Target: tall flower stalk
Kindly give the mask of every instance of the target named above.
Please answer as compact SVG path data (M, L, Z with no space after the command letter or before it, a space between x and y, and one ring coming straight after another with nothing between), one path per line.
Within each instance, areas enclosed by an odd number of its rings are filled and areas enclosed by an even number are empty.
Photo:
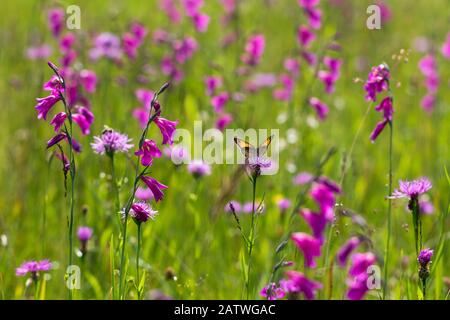
M139 181L143 181L151 190L157 202L163 198L163 194L161 190L168 187L145 175L151 163L146 156L147 152L152 153L151 149L147 145L152 143L152 141L146 139L148 129L151 123L155 122L160 129L163 136L163 144L167 143L171 144L173 143L172 138L177 122L173 122L160 117L161 111L160 106L157 100L159 95L165 91L170 84L166 83L155 93L151 101L148 116L148 120L139 140L139 151L136 153L137 157L135 168L135 176L131 193L123 211L123 223L122 242L120 263L119 286L119 298L124 300L124 274L125 248L127 233L127 223L129 214L132 207ZM145 166L141 171L139 165L140 161Z
M387 295L388 283L388 270L390 254L389 255L392 224L392 216L391 218L392 205L390 197L392 190L392 172L393 132L393 115L394 111L393 106L393 98L390 86L390 71L387 65L383 63L377 66L373 67L364 86L365 91L367 92L366 99L368 101L375 102L377 99L377 94L387 91L388 95L382 100L380 104L375 107L375 111L379 112L383 114L383 119L379 122L377 124L370 136L370 140L374 142L386 126L389 125L390 133L388 155L389 168L388 175L388 197L387 220L387 224L386 245L385 249L383 275L384 273L383 299L385 299Z
M251 224L250 233L248 239L249 239L248 246L248 261L247 270L246 293L246 298L249 299L250 289L250 277L251 273L252 255L255 242L255 238L256 210L255 206L256 192L257 180L259 173L255 171L253 175L251 180L252 184L252 209Z

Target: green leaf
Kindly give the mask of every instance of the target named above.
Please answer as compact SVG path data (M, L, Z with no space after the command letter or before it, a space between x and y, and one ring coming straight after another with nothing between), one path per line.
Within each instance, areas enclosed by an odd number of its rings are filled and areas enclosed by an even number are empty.
M85 275L87 281L93 289L97 300L103 299L102 298L102 292L103 292L99 282L95 276L88 272L86 272Z

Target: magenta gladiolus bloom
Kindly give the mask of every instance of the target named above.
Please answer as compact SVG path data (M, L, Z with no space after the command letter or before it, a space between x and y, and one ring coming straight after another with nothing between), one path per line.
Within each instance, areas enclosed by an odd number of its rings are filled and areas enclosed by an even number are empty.
M35 107L35 108L38 112L38 119L42 119L46 120L47 114L50 110L57 102L61 100L61 98L59 94L52 94L44 98L38 98L36 99L38 103Z
M64 10L62 9L51 9L48 13L48 24L50 29L52 33L55 37L59 36L63 28L65 23L64 18Z
M142 165L144 166L148 166L152 165L152 161L154 157L158 158L162 156L160 155L162 154L160 150L157 146L155 141L147 139L145 139L143 143L142 148L138 151L135 152L135 155L140 156L142 156L141 161Z
M216 121L215 126L218 130L222 131L233 121L233 117L229 114L222 114Z
M163 199L164 195L162 191L163 189L167 189L168 187L155 179L151 177L147 176L142 176L141 179L147 186L152 192L156 202L157 202Z
M298 248L303 253L304 257L305 267L314 268L316 267L315 257L319 257L321 254L321 242L317 239L305 233L298 232L292 234L291 237L295 244Z
M81 70L79 75L81 84L86 91L86 92L91 93L95 92L96 89L97 79L95 72L89 70L83 69L85 70Z
M93 230L91 228L84 226L80 226L77 231L77 235L78 239L82 242L86 242L91 239L93 234Z
M424 177L419 179L411 181L405 181L399 180L399 188L394 191L390 198L416 198L420 195L425 193L431 189L432 185L428 178Z
M358 247L361 242L359 238L357 237L351 237L339 250L337 254L337 258L338 262L341 267L344 267L351 253Z
M311 97L309 100L310 105L313 107L317 114L320 120L324 120L328 114L329 111L328 106L317 98L315 97Z
M367 286L367 282L369 275L365 272L358 275L352 279L347 281L348 289L347 294L347 298L350 300L362 300L364 296L367 292L369 289Z
M286 272L288 279L284 279L280 281L280 287L286 292L297 294L303 294L306 300L313 300L315 297L315 293L317 290L322 288L322 284L318 282L313 281L307 278L303 273L291 270Z
M301 54L302 58L311 66L312 66L316 65L317 61L317 58L315 54L307 51L302 51Z
M374 108L378 112L383 112L383 120L377 123L377 124L375 128L372 132L370 136L371 141L374 142L381 132L382 132L386 125L392 121L392 116L394 111L393 108L393 101L391 97L385 97L379 105Z
M264 52L265 46L265 40L264 35L260 34L250 37L250 38L247 43L245 49L245 53L242 55L241 60L245 63L252 66L259 64L261 57Z
M286 58L284 61L284 67L292 76L296 77L299 75L300 69L300 64L298 60L296 59L290 58Z
M306 48L309 47L310 43L315 40L315 34L309 30L310 29L306 26L303 25L299 27L297 33L298 40L301 46Z
M56 135L47 142L47 149L53 146L58 143L67 138L67 135L64 133L59 133Z
M54 131L57 132L58 132L63 124L67 117L66 113L65 112L61 112L57 114L56 114L52 120L51 120L50 124L54 126Z
M42 260L40 261L32 261L24 262L20 267L16 268L16 275L19 276L23 276L27 274L28 273L30 273L32 278L36 281L39 272L44 271L49 271L52 267L52 263L48 260Z
M377 93L380 93L388 89L388 85L390 74L388 67L384 64L380 65L372 68L371 72L369 73L368 78L364 86L367 93L366 98L367 101L376 101L376 97Z
M351 258L352 264L349 270L349 275L352 276L358 276L358 275L363 273L367 274L367 269L371 266L376 262L376 258L374 254L370 252L366 252L368 253L357 253L352 255Z
M260 291L260 295L268 300L276 300L284 298L285 294L284 290L280 287L278 287L275 283L271 283L265 287Z
M163 137L162 145L163 144L167 144L172 145L173 143L173 136L175 132L178 121L171 121L164 118L158 116L154 119L154 123L158 126Z
M202 33L207 31L210 20L210 18L208 15L201 13L196 13L192 16L192 20L197 31L198 32Z
M134 203L133 203L129 212L134 221L139 224L143 222L146 222L149 218L153 220L155 217L158 211L154 211L146 202L136 202Z
M223 111L223 109L226 103L229 101L230 97L228 93L226 92L222 92L217 95L211 98L211 103L214 108L214 111L218 113L219 112Z
M104 153L109 154L117 152L121 152L125 153L126 152L133 147L133 144L130 144L131 140L128 136L115 131L111 129L106 129L100 137L95 136L94 141L91 146L95 153L103 155Z
M188 164L188 170L194 177L198 178L211 175L211 167L208 163L204 162L201 160L194 160Z
M209 76L205 78L205 82L207 94L210 96L212 96L217 88L221 86L222 86L222 78L217 76Z
M310 7L312 8L309 8L305 9L305 12L308 17L309 21L309 25L314 29L320 29L322 24L322 13L320 9L314 8Z
M304 209L300 211L300 214L305 220L310 227L313 233L313 236L317 239L318 239L322 244L324 239L323 233L328 222L328 221L325 215L321 212L314 212L308 209Z
M81 130L83 135L86 135L90 133L90 127L92 124L94 120L94 116L92 112L88 109L84 107L78 107L77 109L77 113L73 114L72 117L73 121L78 124Z

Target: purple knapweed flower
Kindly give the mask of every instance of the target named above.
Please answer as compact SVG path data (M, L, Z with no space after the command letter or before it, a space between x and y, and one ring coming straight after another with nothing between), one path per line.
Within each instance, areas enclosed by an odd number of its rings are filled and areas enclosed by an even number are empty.
M291 201L289 199L285 198L282 198L277 201L277 205L279 209L281 212L285 212L286 210L290 208L291 204Z
M37 281L39 273L40 272L45 271L49 271L52 267L52 263L48 260L43 260L39 261L28 261L23 263L20 267L16 268L16 275L19 276L24 276L29 273L31 274L31 278L35 281Z
M293 179L293 184L297 186L300 185L304 185L313 181L314 178L312 174L308 172L300 172L300 173L296 175Z
M234 210L235 213L240 213L242 211L241 204L238 202L233 200L229 202L225 205L224 211L228 213L232 212Z
M93 230L91 228L84 226L80 226L77 231L77 235L78 239L82 242L86 242L91 239L93 234Z
M428 248L420 251L418 258L419 259L417 259L421 267L427 267L431 261L432 257L433 257L434 251Z
M157 202L163 199L164 195L162 191L163 189L167 189L168 187L155 179L149 176L141 176L141 179L147 186L152 192L155 200Z
M265 287L260 291L260 295L268 300L276 300L281 299L285 297L285 293L283 289L280 287L275 284L277 283L271 283Z
M299 250L303 252L304 258L305 267L314 268L316 267L315 257L319 257L321 254L321 244L320 240L319 240L314 237L302 232L292 233L291 238Z
M157 212L152 209L150 205L145 202L139 201L141 202L136 202L131 205L131 208L129 213L133 220L138 224L145 222L149 219L154 219L157 213Z
M303 273L291 270L286 272L287 278L280 281L280 287L286 292L293 294L303 294L306 300L313 300L315 297L315 292L322 288L322 284L309 279L303 274Z
M102 57L105 57L114 61L119 61L122 56L122 52L120 42L120 38L113 34L108 32L104 32L95 37L94 42L94 47L89 51L89 55L92 60L97 60Z
M361 242L361 240L357 237L351 237L339 250L337 254L337 258L338 262L341 267L344 267L351 253L358 247Z
M415 199L419 197L419 195L424 194L432 188L432 185L429 179L424 177L418 179L410 181L406 181L400 180L399 183L399 188L395 190L390 197L391 199L400 198L406 198Z
M151 166L153 158L157 158L161 157L161 153L162 154L160 150L157 146L155 141L147 139L145 139L142 145L141 149L135 152L135 155L143 157L141 159L141 164L144 166Z
M112 154L116 152L121 152L125 153L129 151L133 146L133 144L130 144L131 141L126 134L122 134L111 129L105 129L100 137L95 136L94 141L91 146L95 153L103 155L104 154Z
M193 160L193 161L189 163L187 168L190 173L196 178L198 178L211 175L211 166L207 163L201 160Z

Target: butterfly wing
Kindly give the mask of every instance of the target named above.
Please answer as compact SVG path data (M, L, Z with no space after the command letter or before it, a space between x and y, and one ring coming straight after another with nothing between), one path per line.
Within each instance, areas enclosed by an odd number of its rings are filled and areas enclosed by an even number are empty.
M274 136L275 135L271 135L258 147L257 152L257 156L262 156L266 153L268 148L271 143L272 140Z
M250 157L254 156L256 153L256 148L246 141L243 140L239 138L235 137L234 140L234 141L236 144L240 149L244 156L245 156L246 160Z

